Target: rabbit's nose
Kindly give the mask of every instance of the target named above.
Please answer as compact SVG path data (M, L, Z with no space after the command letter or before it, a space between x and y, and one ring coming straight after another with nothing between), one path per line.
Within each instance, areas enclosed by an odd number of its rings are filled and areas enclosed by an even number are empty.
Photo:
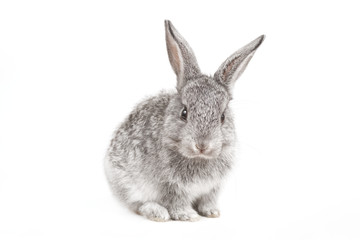
M199 153L203 153L208 147L207 145L203 144L195 144L195 147L201 152Z

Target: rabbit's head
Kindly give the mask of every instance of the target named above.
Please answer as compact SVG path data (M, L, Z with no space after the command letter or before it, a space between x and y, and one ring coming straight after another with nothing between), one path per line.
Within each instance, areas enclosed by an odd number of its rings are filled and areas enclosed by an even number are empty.
M191 48L186 41L173 26L170 21L165 20L166 34L166 40L169 59L172 67L177 76L177 97L170 103L165 123L165 136L166 144L172 149L178 152L188 158L199 158L212 159L218 157L222 150L227 147L232 146L235 140L234 126L232 116L228 104L232 97L232 91L234 83L244 70L257 49L261 44L264 39L264 35L259 37L242 48L229 57L219 68L213 77L202 74L198 65L194 54Z

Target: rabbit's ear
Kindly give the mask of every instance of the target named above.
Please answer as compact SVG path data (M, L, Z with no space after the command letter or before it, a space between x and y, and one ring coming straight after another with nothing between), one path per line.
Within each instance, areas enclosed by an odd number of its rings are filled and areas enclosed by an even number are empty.
M219 68L215 74L214 78L219 81L226 85L231 93L233 86L235 82L240 76L243 72L254 54L256 50L262 43L265 37L266 36L262 35L245 46L237 51L226 60Z
M200 70L198 66L197 61L193 52L191 48L184 38L177 31L169 20L165 20L166 38L167 49L170 62L173 69L177 76L177 88L179 92L189 79L193 78L201 74Z

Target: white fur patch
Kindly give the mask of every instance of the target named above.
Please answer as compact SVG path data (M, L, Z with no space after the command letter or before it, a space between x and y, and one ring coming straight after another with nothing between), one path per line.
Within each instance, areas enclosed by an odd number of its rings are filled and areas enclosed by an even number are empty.
M135 182L134 182L130 185L128 185L129 189L128 195L130 203L131 202L141 201L140 202L154 201L158 200L158 189L150 183L139 180Z
M120 186L126 186L127 190L127 198L128 196L127 202L131 203L132 202L139 202L156 201L158 198L158 189L152 184L145 180L140 178L136 179L129 177L127 173L123 169L114 168L111 164L107 156L105 159L105 169L106 175L115 192L117 192Z
M205 180L199 181L195 183L190 184L186 186L186 189L188 193L192 200L193 200L201 196L202 195L209 193L214 187L218 186L219 182L220 181L216 179L214 180Z

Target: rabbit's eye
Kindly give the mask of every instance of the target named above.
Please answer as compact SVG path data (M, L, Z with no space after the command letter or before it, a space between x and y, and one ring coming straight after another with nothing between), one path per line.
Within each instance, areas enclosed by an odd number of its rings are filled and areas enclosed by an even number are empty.
M224 123L225 117L224 112L221 116L221 123Z
M187 120L187 109L188 108L184 107L181 113L181 119L185 121Z

